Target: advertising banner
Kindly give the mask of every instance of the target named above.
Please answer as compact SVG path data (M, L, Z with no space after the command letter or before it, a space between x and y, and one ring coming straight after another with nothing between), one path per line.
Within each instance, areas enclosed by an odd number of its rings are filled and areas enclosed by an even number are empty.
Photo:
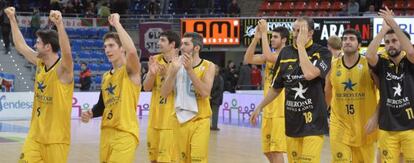
M396 21L399 25L402 30L407 32L410 35L411 39L411 43L414 44L414 18L395 18ZM383 18L374 18L374 23L373 21L374 27L374 37L378 34L382 27ZM383 40L382 43L383 45Z
M220 18L215 19L181 19L181 33L182 35L187 32L195 32L199 33L203 35L204 39L203 41L204 45L240 45L240 19L228 18L224 19Z
M257 18L254 18L256 19L242 19L241 22L242 26L241 24L242 31L241 33L242 41L244 46L249 46L249 45L254 37L254 35L256 30L257 22L261 19ZM291 18L270 18L266 19L268 27L269 35L269 39L271 36L271 31L277 27L281 26L285 27L290 31L294 30L293 29L293 22L297 19Z
M160 52L159 49L158 41L161 33L166 30L170 30L171 28L171 23L165 22L144 22L139 24L139 44L141 51L142 56L140 56L146 58L148 57L152 54L156 54Z
M335 35L341 37L342 37L343 32L347 29L354 29L360 32L361 33L362 41L362 46L368 46L372 39L373 39L372 20L371 18L315 18L314 21L314 32L313 39L315 42L325 46L327 45L327 41L330 36Z
M93 21L89 23L85 23L87 24L83 26L82 19L78 18L64 18L63 21L65 28L73 28L80 27L93 26ZM17 20L19 25L19 27L30 27L31 17L32 16L17 16ZM41 19L41 28L45 28L49 23L53 23L51 22L49 22L48 17L44 16L42 16ZM89 19L90 22L93 19ZM88 20L85 20L85 22L88 22Z
M263 94L243 94L239 93L235 94L231 94L225 93L223 99L223 103L220 107L220 111L219 116L230 120L237 120L248 119L256 107L263 98ZM31 119L31 115L33 102L33 92L7 92L5 93L0 93L0 120L8 120L27 119ZM74 92L72 103L72 118L78 118L83 110L91 109L97 102L99 97L99 92ZM149 106L151 98L151 92L141 92L137 109L137 116L148 115L149 111Z

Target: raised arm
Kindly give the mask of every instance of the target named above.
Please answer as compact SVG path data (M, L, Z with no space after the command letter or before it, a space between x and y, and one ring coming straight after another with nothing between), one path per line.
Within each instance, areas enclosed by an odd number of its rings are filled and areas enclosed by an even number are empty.
M366 57L370 66L376 66L376 65L378 62L378 56L377 52L381 42L388 30L391 29L388 25L385 20L383 20L382 27L380 31L374 38L369 45L367 49Z
M119 36L123 48L125 49L126 53L127 61L126 66L131 79L135 84L139 85L141 84L141 80L140 75L141 66L137 52L136 48L133 41L120 22L120 18L119 14L115 13L113 15L112 13L108 19L109 23L115 28Z
M267 36L268 32L268 28L266 20L262 19L259 22L259 27L261 32L262 44L263 56L265 60L265 61L275 63L277 59L278 55L280 51L280 48L279 50L276 54L275 52L276 55L272 55L272 53L269 44L268 38Z
M413 45L412 45L410 40L403 32L400 28L396 21L395 22L393 12L386 7L385 6L385 10L380 10L379 15L383 17L384 21L393 29L401 45L402 49L403 50L407 53L407 57L410 62L413 63L414 63L414 50Z
M302 71L306 80L310 80L314 79L319 76L320 76L321 72L315 65L313 65L308 57L305 46L308 41L308 29L307 25L301 25L297 41L296 41L298 49L299 57L299 63Z
M264 55L259 54L255 54L254 55L257 44L259 41L261 37L261 33L258 26L256 27L256 31L253 39L246 51L244 57L244 62L251 64L258 64L256 65L264 64L265 62L265 60Z
M61 63L57 70L58 75L60 80L65 83L71 83L73 80L73 65L72 54L69 39L64 26L62 15L60 11L52 10L51 10L49 15L49 19L54 23L57 28L59 43L59 45L61 49Z
M13 40L16 50L24 56L29 62L33 64L37 64L38 59L37 56L39 54L27 45L22 34L21 33L20 29L19 29L15 14L15 8L13 7L9 7L4 10L4 11L7 15L10 21L12 33L12 36Z

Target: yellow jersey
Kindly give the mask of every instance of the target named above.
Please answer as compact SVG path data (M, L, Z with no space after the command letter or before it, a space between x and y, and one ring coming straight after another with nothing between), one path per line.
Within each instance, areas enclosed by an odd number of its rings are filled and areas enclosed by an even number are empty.
M284 117L285 94L284 89L280 92L279 96L266 106L263 110L263 117L267 118L278 117ZM266 62L264 73L264 96L266 96L269 90L269 89L273 89L271 87L273 80L275 74L276 76L276 72L272 72L274 71L274 63L270 62Z
M149 116L149 126L152 127L159 129L172 129L174 125L173 125L175 121L174 120L175 113L174 104L174 100L175 94L174 96L174 91L170 94L169 94L167 98L162 98L161 95L161 89L163 82L166 77L165 73L168 70L165 70L165 72L161 72L156 74L154 84L152 89L152 93L150 105ZM158 64L163 65L167 68L168 67L168 63L164 59L162 54L154 55L154 59Z
M102 128L114 128L121 131L128 132L132 134L139 140L139 127L137 119L136 111L140 93L141 89L141 85L134 84L127 73L126 64L117 69L113 72L109 71L103 74L101 90L104 103L105 107L102 117Z
M196 90L195 92L198 109L198 113L196 117L193 119L206 118L210 117L212 113L209 98L211 97L206 97L204 98L200 97L199 92L198 94ZM193 69L196 75L199 79L202 79L207 71L209 67L209 66L213 64L209 61L202 59L202 61L197 66L193 67ZM191 82L191 91L194 92L194 87Z
M368 121L374 113L376 109L377 103L376 90L374 82L371 77L367 59L363 56L359 55L358 61L353 67L348 67L344 65L343 57L335 59L332 63L331 70L331 74L329 79L332 85L332 91L331 110L332 108L330 127L332 138L351 146L360 146L364 144L369 144L374 142L377 137L375 132L367 136L364 128Z
M32 118L28 135L28 137L43 144L61 143L66 144L70 144L71 117L72 103L74 85L73 81L69 84L65 84L60 81L57 72L57 67L61 64L60 57L54 65L47 70L43 61L39 60L37 63L37 67L35 79L34 94L34 99L32 113Z

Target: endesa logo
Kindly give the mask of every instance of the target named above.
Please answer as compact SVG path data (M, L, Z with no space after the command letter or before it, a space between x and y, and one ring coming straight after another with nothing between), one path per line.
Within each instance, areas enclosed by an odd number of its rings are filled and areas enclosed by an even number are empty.
M12 101L7 101L6 96L7 95L2 95L0 98L0 112L7 109L31 109L33 104L33 102L23 101L19 101L21 100L10 102Z
M203 43L206 45L240 45L240 19L181 19L181 31L182 35L187 32L196 32L202 34L204 38Z

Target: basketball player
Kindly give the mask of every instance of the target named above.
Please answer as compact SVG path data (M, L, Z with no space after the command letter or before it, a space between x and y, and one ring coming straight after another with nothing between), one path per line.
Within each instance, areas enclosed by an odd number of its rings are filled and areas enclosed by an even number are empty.
M151 102L149 116L149 122L147 132L149 158L153 163L160 162L173 162L177 159L176 155L178 150L174 148L174 142L173 133L178 123L175 118L174 99L174 93L169 94L167 98L162 98L160 90L163 83L166 77L166 69L173 58L178 57L178 49L181 41L179 35L172 31L166 31L161 34L158 42L161 53L157 55L150 57L148 65L149 67L149 71L144 81L143 86L144 90L147 91L152 90Z
M175 87L175 82L177 73L182 64L190 79L187 83L192 88L188 92L190 96L195 96L197 103L198 110L197 115L188 121L179 124L178 131L177 141L179 148L179 156L180 154L179 162L189 163L192 162L208 163L208 147L210 131L210 117L212 113L209 102L209 98L214 79L215 65L211 62L200 58L200 52L203 46L203 38L200 34L192 32L194 33L185 33L181 40L181 46L182 58L174 58L169 66L167 73L167 77L161 89L161 96L165 98L172 94Z
M327 41L327 47L330 52L331 52L332 56L332 58L333 60L342 56L342 43L341 38L335 35L331 36L330 36Z
M377 132L366 133L364 126L368 124L369 120L375 113L377 104L376 95L376 87L373 79L376 79L370 71L367 60L364 56L360 55L358 50L361 46L361 37L360 33L352 29L343 31L342 42L342 48L344 55L333 60L330 71L327 75L325 89L325 95L327 99L327 104L331 105L330 130L330 144L331 148L332 162L365 162L373 163L375 156L375 149L374 144L377 137Z
M141 89L141 82L140 71L141 67L136 49L132 40L121 24L119 14L116 13L109 16L108 20L111 26L115 28L117 32L111 32L104 35L104 47L105 53L109 60L112 64L113 68L103 74L102 86L98 103L92 109L82 113L81 117L83 122L87 123L91 117L102 117L100 147L100 162L133 162L135 157L135 151L139 142L139 129L136 114L136 106L137 106Z
M257 24L255 36L248 48L244 57L245 62L252 64L256 64L260 65L265 64L265 68L264 95L266 95L270 87L274 74L273 69L279 52L287 45L289 37L289 32L287 28L281 26L275 28L272 32L271 45L275 50L274 54L271 51L268 43L267 32L268 34L267 22L262 19ZM284 93L271 102L268 106L264 108L262 119L262 147L265 155L271 163L284 162L283 153L286 152L286 140L284 124L285 123L284 116L284 110L283 105L279 105L284 102ZM254 54L256 47L261 38L262 44L263 54Z
M285 125L287 140L287 149L289 162L320 162L320 155L323 143L323 135L327 129L327 119L326 104L323 95L323 85L326 74L330 70L331 56L329 50L313 42L312 37L314 30L314 23L312 19L307 17L301 17L294 22L293 29L293 44L282 49L278 57L276 64L276 76L273 82L272 87L264 99L258 106L253 113L250 120L253 125L256 125L257 118L262 109L277 97L283 88L285 88Z
M380 10L379 14L383 19L382 29L369 45L367 52L367 59L373 71L379 78L380 97L379 116L378 120L380 129L379 134L379 145L381 162L389 162L391 163L398 162L400 158L400 150L402 153L404 162L414 162L414 114L413 110L414 104L414 92L413 88L414 78L414 50L409 39L402 31L394 19L393 12L386 7L385 10ZM386 53L378 55L376 53L382 39L384 39Z
M73 66L70 43L63 24L61 12L52 10L50 11L49 18L57 28L57 32L53 30L40 30L36 32L37 38L35 46L36 52L26 44L17 24L14 7L9 7L4 10L10 21L13 39L16 49L20 53L31 63L37 65L35 79L34 98L31 123L29 132L23 147L19 162L67 162L70 142L71 118L72 101L74 85L73 78ZM61 51L61 58L58 54L59 48Z

